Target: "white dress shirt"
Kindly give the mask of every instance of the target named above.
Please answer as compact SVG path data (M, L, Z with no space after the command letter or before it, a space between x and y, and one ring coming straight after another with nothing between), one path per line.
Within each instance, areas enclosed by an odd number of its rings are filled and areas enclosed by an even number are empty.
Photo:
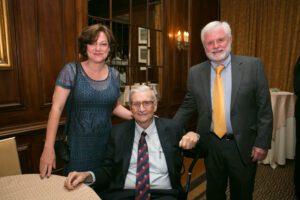
M141 134L143 131L147 133L145 139L148 145L149 157L150 189L172 189L169 177L166 161L162 147L160 142L155 123L155 120L153 120L149 127L145 130L136 123L135 127L135 132L133 148L129 167L125 182L124 189L135 189L136 181L136 172L138 145Z

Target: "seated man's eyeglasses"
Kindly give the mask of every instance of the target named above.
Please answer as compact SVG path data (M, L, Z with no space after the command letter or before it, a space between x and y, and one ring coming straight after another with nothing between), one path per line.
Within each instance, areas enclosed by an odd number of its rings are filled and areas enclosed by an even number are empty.
M141 102L133 102L132 101L131 106L135 108L140 108L140 107L142 104L144 108L148 108L152 106L154 102L152 101L143 101Z

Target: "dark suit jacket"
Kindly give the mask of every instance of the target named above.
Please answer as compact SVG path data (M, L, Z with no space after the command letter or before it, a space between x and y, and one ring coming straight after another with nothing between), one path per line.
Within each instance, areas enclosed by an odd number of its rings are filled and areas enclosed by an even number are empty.
M299 56L297 63L295 64L294 71L294 91L297 97L295 110L295 114L296 118L300 118L300 104L299 106L300 102L300 58Z
M101 167L94 171L96 177L95 190L99 191L103 188L109 186L109 190L121 190L124 188L125 180L128 170L133 147L135 128L135 120L130 120L123 123L113 126L109 139L107 147L106 157L102 163ZM178 145L183 133L181 125L170 119L159 118L155 118L155 122L159 137L165 156L172 188L177 190L181 194L183 191L180 181L180 174L182 163L181 150Z
M231 121L234 135L243 161L246 163L251 161L251 153L253 145L264 149L270 149L271 143L273 117L269 90L267 80L264 71L262 63L258 58L231 55L232 77L231 111ZM210 85L210 81L211 65L209 60L200 64L194 66L190 69L187 86L188 91L182 104L174 117L175 120L184 123L191 117L193 112L198 112L197 127L197 132L201 135L200 144L205 146L205 142L208 138L209 133L212 120L212 111Z
M294 91L297 97L296 102L295 108L296 128L296 157L294 177L295 187L296 185L296 190L299 193L300 185L300 58L299 56L297 63L295 64L294 71ZM300 199L300 194L297 194L297 198L298 196Z

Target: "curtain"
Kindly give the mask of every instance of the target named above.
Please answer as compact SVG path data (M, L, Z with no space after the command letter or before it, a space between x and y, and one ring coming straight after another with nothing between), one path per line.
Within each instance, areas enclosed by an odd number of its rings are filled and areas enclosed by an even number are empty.
M240 55L247 55L259 57L261 58L264 64L270 88L279 88L280 90L293 91L293 76L294 66L300 54L300 0L224 0L220 0L221 7L220 10L221 21L227 21L230 25L232 30L233 38L232 53Z

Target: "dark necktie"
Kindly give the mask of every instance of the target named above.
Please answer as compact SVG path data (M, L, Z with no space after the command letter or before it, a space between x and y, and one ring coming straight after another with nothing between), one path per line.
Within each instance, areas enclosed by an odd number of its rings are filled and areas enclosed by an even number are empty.
M138 146L137 166L136 179L136 196L135 200L150 200L150 190L149 171L149 162L148 147L145 139L146 133L142 131Z

